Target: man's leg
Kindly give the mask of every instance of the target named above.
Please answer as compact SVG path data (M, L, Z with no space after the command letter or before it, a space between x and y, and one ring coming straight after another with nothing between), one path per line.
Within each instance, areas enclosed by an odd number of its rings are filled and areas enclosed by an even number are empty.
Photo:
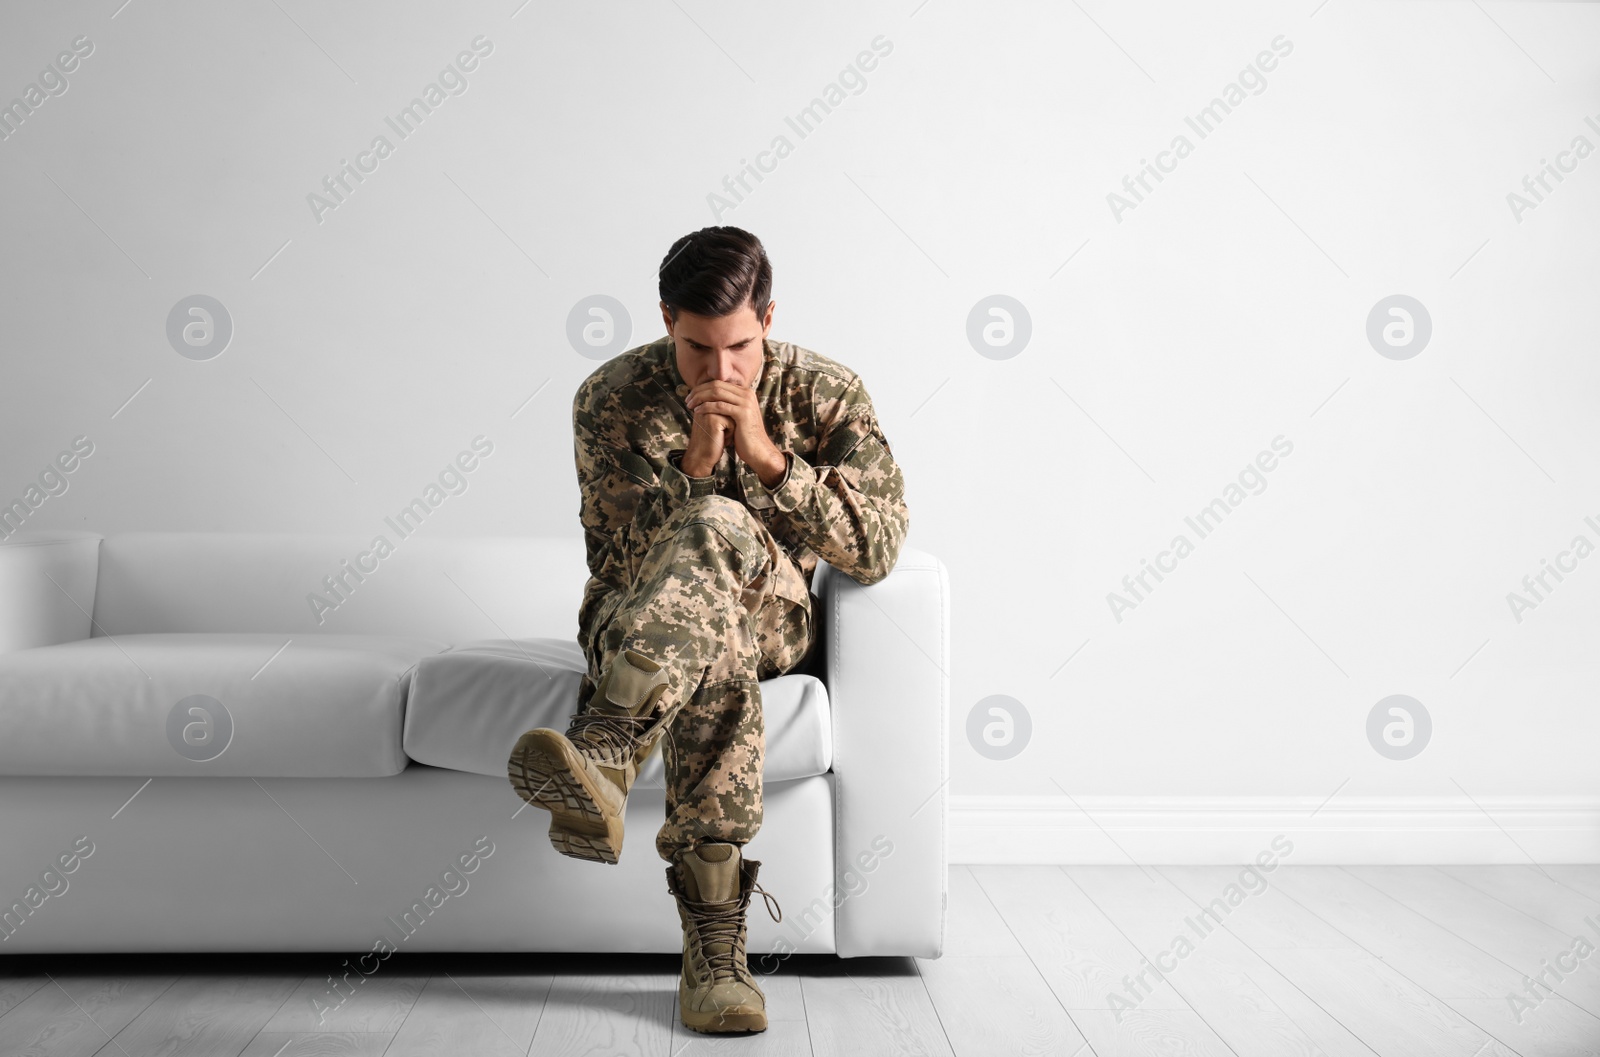
M766 572L745 585L735 607L724 612L743 629L727 649L714 642L697 686L670 722L662 744L666 791L666 819L656 838L658 854L667 861L667 885L677 904L684 937L679 993L680 1018L687 1027L704 1032L761 1031L767 1027L766 998L746 963L746 913L753 894L761 891L770 911L774 902L756 882L761 863L743 858L743 846L758 832L762 821L763 714L759 682L794 667L807 655L813 640L809 606L788 600L777 592L806 597L809 591L767 529L740 505L719 508L720 533L743 549L748 534L767 552Z
M814 642L809 606L789 599L808 597L806 586L769 532L743 505L725 497L695 497L661 525L626 598L617 606L591 651L591 677L601 670L585 712L574 719L569 739L552 731L531 731L520 740L511 760L513 783L525 798L553 809L552 840L564 853L614 862L620 850L622 810L637 767L664 732L667 818L656 840L684 931L683 967L679 991L681 1020L692 1029L711 1032L758 1031L766 1027L765 997L747 966L745 916L761 864L742 857L742 847L760 829L763 732L759 680L789 669L803 660ZM543 775L562 789L558 797L541 802L522 788ZM597 794L574 811L567 808L588 791ZM598 833L589 820L595 813L606 823Z
M761 826L764 740L764 721L759 682L794 668L808 655L814 640L810 608L777 594L779 589L795 594L808 591L765 526L741 511L769 557L768 572L746 587L739 604L747 614L756 649L755 663L750 665L747 651L729 651L715 657L689 698L670 723L662 746L666 791L666 821L657 836L657 853L669 863L684 850L707 840L745 845Z
M620 852L624 799L644 758L702 685L747 684L735 727L752 760L715 767L698 757L689 764L715 785L740 772L753 784L728 787L726 796L755 798L744 827L723 825L724 839L747 840L759 826L760 716L755 677L763 670L763 643L781 659L793 664L797 647L767 630L777 588L793 594L797 575L765 527L739 502L722 496L692 497L658 528L629 591L587 648L595 690L565 735L546 728L525 733L511 756L510 777L520 796L552 812L551 842L566 855L613 863ZM733 750L734 742L716 745L717 732L692 723L684 738L711 737L705 746ZM677 786L693 794L700 781Z

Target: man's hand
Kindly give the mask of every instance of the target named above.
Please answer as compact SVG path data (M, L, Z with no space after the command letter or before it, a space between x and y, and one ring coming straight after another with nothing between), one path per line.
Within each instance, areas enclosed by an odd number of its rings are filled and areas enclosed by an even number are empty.
M681 461L681 468L686 475L693 477L706 477L711 475L722 454L728 440L734 436L735 426L733 419L725 415L694 410L689 443Z
M729 382L710 380L695 386L686 397L686 406L694 413L695 427L689 449L682 460L687 472L705 421L708 432L717 432L715 453L706 463L695 457L693 466L715 466L730 431L737 455L754 470L764 485L774 486L782 477L786 469L786 458L772 442L766 431L760 406L755 389ZM712 425L719 420L732 426ZM704 476L712 472L708 469L703 473L689 475Z

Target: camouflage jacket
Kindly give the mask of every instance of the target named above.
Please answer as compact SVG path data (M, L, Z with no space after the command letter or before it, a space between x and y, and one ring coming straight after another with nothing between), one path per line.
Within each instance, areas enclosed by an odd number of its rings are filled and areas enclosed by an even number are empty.
M689 389L678 369L672 340L666 335L605 362L580 384L573 403L575 454L589 576L579 613L579 642L586 645L623 596L639 568L655 528L690 495L718 494L741 500L771 532L790 559L787 569L776 570L776 594L810 608L810 581L820 558L863 585L882 580L894 567L909 525L902 476L860 377L836 361L787 342L764 340L762 376L756 388L768 435L787 459L785 478L769 490L729 443L710 478L689 478L680 468L693 418L684 401Z

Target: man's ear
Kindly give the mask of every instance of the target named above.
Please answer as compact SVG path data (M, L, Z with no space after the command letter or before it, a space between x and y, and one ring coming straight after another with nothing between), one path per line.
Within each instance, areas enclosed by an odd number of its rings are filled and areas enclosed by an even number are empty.
M765 339L771 327L775 308L775 301L769 301L764 315L763 326L763 339Z

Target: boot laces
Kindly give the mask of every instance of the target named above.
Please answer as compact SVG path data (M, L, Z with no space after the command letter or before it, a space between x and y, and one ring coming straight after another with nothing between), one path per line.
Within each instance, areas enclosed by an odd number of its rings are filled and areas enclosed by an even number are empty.
M652 716L641 717L593 712L575 715L569 723L568 738L576 745L588 748L608 762L620 763L631 757L654 733L660 722Z
M747 965L745 915L752 893L761 893L770 918L781 923L782 911L775 898L756 882L751 891L734 900L718 903L707 903L683 898L683 902L696 932L704 976L711 982L722 980L745 981L753 979ZM725 945L725 950L710 950L712 944Z

